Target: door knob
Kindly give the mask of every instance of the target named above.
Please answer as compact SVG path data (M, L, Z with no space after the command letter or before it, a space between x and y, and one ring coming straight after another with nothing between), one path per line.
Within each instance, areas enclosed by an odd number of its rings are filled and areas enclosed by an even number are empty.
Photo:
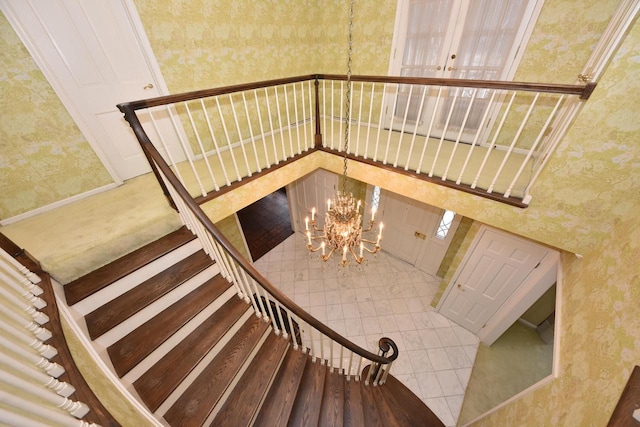
M457 70L457 68L450 66L446 69L449 71L453 71Z
M151 83L148 84L143 87L143 90L150 89L151 89L155 86Z
M437 66L437 70L441 70L442 68L442 66Z
M462 290L460 291L465 291L465 289L459 282L457 285L458 289Z

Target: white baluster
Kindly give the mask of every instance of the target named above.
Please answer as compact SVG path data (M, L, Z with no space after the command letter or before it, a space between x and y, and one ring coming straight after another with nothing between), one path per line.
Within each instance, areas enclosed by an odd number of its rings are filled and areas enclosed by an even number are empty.
M431 118L429 126L426 134L422 152L418 166L415 173L420 173L426 150L436 117L441 96L443 88L444 87L440 86L438 91Z
M258 97L257 90L254 90L254 100L256 107L257 112L261 138L262 140L265 159L265 168L272 167L269 159L269 154L267 149L266 140L266 135L265 135L260 106ZM275 150L275 144L274 147Z
M35 354L31 351L20 345L3 337L0 336L0 346L9 351L5 353L0 353L0 355L4 355L4 357L9 357L9 352L10 352L20 357L20 362L26 362L32 366L35 366L44 370L51 377L57 378L65 372L64 368L58 364L50 362L47 358Z
M334 105L334 91L335 93L334 84L335 83L332 79L331 84L331 136L331 140L330 147L333 151L334 147L334 124L335 120Z
M343 139L344 133L343 129L344 115L344 104L343 102L339 102L340 107L340 111L339 115L340 119L339 124L339 134ZM340 95L339 99L341 100L345 99L344 92L344 81L340 81ZM342 143L339 143L337 147L338 152L342 152ZM339 141L342 141L342 139L339 139Z
M34 320L28 320L24 317L16 313L7 306L3 304L0 304L0 313L8 317L18 325L24 328L30 332L34 335L40 340L44 342L51 338L52 336L51 332L33 321Z
M428 175L429 177L433 176L437 162L446 134L448 131L449 124L458 98L459 88L456 88L456 91L448 113L439 143L438 147L434 156L432 166Z
M21 396L10 393L4 391L0 391L0 400L8 405L9 409L0 408L0 424L5 425L39 427L49 427L53 424L66 427L100 427L92 423L91 424L60 412L54 408L42 405L34 405L34 402ZM42 419L47 420L46 424L37 420ZM37 418L29 418L34 415ZM11 412L12 409L17 412Z
M359 155L360 130L361 128L360 123L362 123L362 112L363 100L364 86L364 82L360 82L360 98L358 114L358 118L357 122L358 124L357 128L356 143L355 155Z
M487 161L492 152L498 137L500 134L505 121L509 113L517 92L514 91L508 104L504 112L498 127L495 131L493 139L486 152L480 167L477 173L471 186L472 189L476 187L477 182L483 171Z
M323 139L322 143L323 147L327 148L327 122L326 103L327 105L326 95L327 91L326 90L326 80L322 79L322 103L323 111L322 109L323 120L323 124L322 128L323 134Z
M387 89L387 83L383 83L382 96L379 118L378 129L376 139L375 149L373 157L373 162L377 161L377 155L379 146L380 138L381 131L384 126L383 122L385 119L384 115L385 109L386 95ZM391 127L390 130L391 132Z
M374 81L371 85L371 93L369 107L368 124L367 129L367 133L365 143L365 150L363 154L364 159L368 158L369 141L371 126L372 128L372 118L374 99L374 94L375 84Z
M453 148L448 162L443 175L441 178L443 181L446 180L447 175L456 152L458 147L463 133L471 110L477 94L477 89L474 89L462 122Z
M155 118L152 113L152 109L148 109L147 111L151 120L154 129L159 138L165 153L169 160L169 166L172 167L179 181L184 185L184 181L169 149L163 135L158 126Z
M253 148L254 157L258 173L262 171L260 164L256 147L256 142L253 131L251 123L251 119L249 113L248 106L245 95L245 92L242 92L242 98L248 127L251 141L251 144Z
M393 104L390 115L390 122L387 143L383 160L383 164L387 164L388 155L390 146L390 142L393 132L393 124L395 116L395 112L397 107L399 88L401 86L397 83L394 97Z
M57 394L64 397L68 397L75 392L75 388L66 382L62 382L51 376L41 371L34 365L29 365L25 360L21 362L4 353L0 353L0 361L3 365L20 373L21 376L27 377L41 386L46 387L52 390Z
M210 177L214 186L215 190L218 191L219 189L210 164L207 154L205 150L199 133L193 119L192 114L187 102L184 102L184 106L186 110L191 126L202 155Z
M282 161L286 161L287 157L284 139L284 131L282 123L282 117L281 113L277 87L274 87L277 111L278 123L279 127L281 144L282 148ZM286 85L285 87L285 99L286 97Z
M458 177L455 184L460 184L464 173L481 134L480 129L484 129L486 120L487 119L492 108L491 107L494 101L495 96L498 91L492 91L491 97L486 107L481 121L470 148L462 168Z
M67 411L76 418L81 418L89 412L89 408L83 403L73 401L65 397L60 396L53 392L42 388L28 381L4 371L0 371L0 380L13 387L17 388L43 400L46 403L50 404Z
M300 125L299 117L298 115L298 111L297 92L295 82L293 85L292 83L293 91L294 111L295 125L297 141L297 145L298 149L297 154L301 154L301 140L299 131ZM304 107L304 101L302 104L303 104Z
M235 172L236 172L237 181L241 181L242 178L239 170L235 156L234 151L232 144L224 118L220 105L218 97L215 97L215 100L219 115L224 134L227 142L227 148L230 154Z
M293 140L292 135L292 124L290 116L289 97L287 89L287 84L283 85L285 105L287 126L289 138L289 146L290 148L288 158L294 156Z
M9 275L5 274L0 270L0 282L3 282L5 286L6 286L14 292L19 295L27 301L32 305L38 309L42 309L47 305L45 301L41 298L37 297L9 277Z
M239 143L244 160L247 171L247 176L253 176L249 165L248 159L244 145L244 142L241 129L239 123L232 95L233 94L229 94L228 96L235 125L238 136Z
M285 325L282 314L282 307L278 300L274 299L274 301L276 305L276 309L279 321L282 328L282 335L284 339L288 339L289 335L286 330Z
M28 281L34 286L32 288L26 285L31 292L35 295L40 295L43 290L34 284L41 282L41 278L14 259L11 255L1 248L0 249L0 254L5 262L11 265L20 275L25 276ZM8 272L12 269L7 268ZM22 283L22 280L19 281Z
M545 123L539 133L534 143L528 152L525 158L522 162L519 169L515 175L512 181L504 194L504 197L509 197L514 186L524 169L528 163L536 148L544 136L552 120L555 116L556 112L564 99L564 94L558 100L553 110L549 115Z
M221 151L220 149L211 124L210 118L203 99L200 99L201 108L202 108L206 121L210 136L222 171L225 179L226 185L230 185L230 181L228 177L224 161L222 157ZM218 191L218 189L215 190Z
M38 324L42 325L48 322L49 320L48 316L36 310L32 305L28 303L23 299L14 295L3 287L0 287L0 295L6 299L21 310L31 316Z
M414 145L418 130L421 117L428 88L423 86L422 91L422 95L419 109L415 124L410 147L407 157L405 166L405 170L408 170L412 156Z
M207 194L201 181L194 164L191 156L190 155L190 150L187 146L187 144L182 134L181 129L177 123L174 113L170 105L166 105L166 109L171 121L183 151L195 178L201 193L203 197ZM182 184L185 185L184 181Z
M410 89L406 103L405 111L402 124L401 129L398 140L398 145L395 159L393 164L394 168L398 165L399 156L405 131L406 124L413 91L414 86L410 84Z
M40 353L44 358L50 359L56 355L57 355L57 350L53 347L44 343L30 334L26 330L17 329L10 325L2 322L0 324L0 330L7 336L9 336L19 343L32 348Z
M314 138L315 133L314 120L315 114L315 110L313 107L313 94L311 84L311 80L307 81L308 85L308 94L309 120L308 118L309 125L309 129L310 145L307 141L305 135L305 144L306 150L310 149L314 145L315 137ZM305 121L306 124L306 118Z
M267 112L269 124L270 134L271 134L272 144L274 152L274 164L278 164L280 160L279 160L277 151L275 135L275 131L273 127L272 112L271 113L270 101L267 88L264 88L265 96L265 100L267 108Z
M504 156L502 161L498 169L495 174L493 179L487 191L489 193L491 193L497 180L501 174L505 165L509 158L525 126L529 119L535 105L539 97L540 93L538 92L533 99L525 116L520 125L518 130L515 135L507 151Z

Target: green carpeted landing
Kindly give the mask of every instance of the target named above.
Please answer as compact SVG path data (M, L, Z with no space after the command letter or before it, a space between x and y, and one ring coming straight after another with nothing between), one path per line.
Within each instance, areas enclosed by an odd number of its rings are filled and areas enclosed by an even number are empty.
M182 226L178 216L169 205L153 175L147 174L127 181L121 186L36 216L2 227L1 231L18 245L32 254L55 279L64 284L91 271Z
M463 425L469 422L532 385L551 374L553 358L553 344L546 344L541 340L536 331L517 321L490 347L480 344L466 391L458 425Z

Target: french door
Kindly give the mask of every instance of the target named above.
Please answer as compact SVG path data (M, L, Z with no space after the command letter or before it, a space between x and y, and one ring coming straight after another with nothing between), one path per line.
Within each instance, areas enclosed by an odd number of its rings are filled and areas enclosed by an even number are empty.
M514 74L525 44L542 5L542 0L399 0L390 70L390 74L411 77L424 77L487 80L510 80ZM470 142L479 130L491 96L491 90L451 88L440 91L435 88L422 89L405 85L390 89L398 94L387 94L387 125L395 130L415 131L420 134L455 140L459 138L464 142Z

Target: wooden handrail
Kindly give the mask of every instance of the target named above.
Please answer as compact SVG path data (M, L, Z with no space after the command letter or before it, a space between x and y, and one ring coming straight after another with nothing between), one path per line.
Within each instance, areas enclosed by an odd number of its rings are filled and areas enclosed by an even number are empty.
M349 350L373 362L384 364L389 364L397 358L397 349L389 358L372 353L349 340L324 324L308 313L287 296L269 282L252 264L248 262L217 228L211 220L194 200L169 167L155 147L148 138L139 121L132 105L121 105L121 111L125 113L125 118L130 124L140 143L142 148L153 161L181 198L185 204L206 229L224 249L244 270L276 299L289 310L318 331Z
M383 83L411 84L433 86L465 87L529 91L549 93L562 93L572 95L579 95L582 100L588 99L596 86L596 82L589 82L585 85L535 83L507 81L434 78L388 76L352 75L352 81ZM135 110L207 97L215 96L310 80L346 80L346 75L332 74L312 74L292 77L262 81L194 91L122 103L117 105L120 111L124 113L124 107Z
M353 75L350 80L361 82L394 83L433 86L466 87L490 89L499 89L519 91L525 91L549 93L559 93L571 95L579 95L581 99L588 99L596 85L596 82L590 82L585 85L534 83L507 81L434 78L412 77L386 76ZM330 74L318 74L317 79L334 80L346 80L346 75Z
M169 95L117 104L117 106L122 113L125 113L125 108L129 108L135 110L186 101L208 97L245 91L250 90L287 84L316 79L316 75L303 75L301 76L278 79L249 83L235 85L187 92L173 95Z

